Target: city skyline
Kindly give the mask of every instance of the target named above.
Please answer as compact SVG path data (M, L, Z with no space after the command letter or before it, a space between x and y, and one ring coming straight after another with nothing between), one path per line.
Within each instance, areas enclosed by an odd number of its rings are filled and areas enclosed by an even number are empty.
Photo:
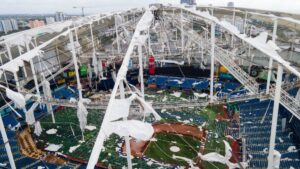
M22 3L18 0L0 0L1 3L0 8L0 15L21 14L52 14L58 11L73 15L76 14L81 14L81 9L77 8L73 8L74 6L79 7L83 6L86 7L85 12L87 14L92 14L112 11L121 10L140 7L144 7L152 3L161 3L168 4L166 3L179 4L181 0L134 0L130 1L120 0L109 0L111 1L103 0L75 0L71 2L68 0L42 0L44 1L36 0L22 0ZM285 0L283 4L281 0L251 0L251 4L248 0L196 0L198 5L209 5L211 4L215 6L227 6L228 2L234 2L235 6L245 8L267 10L271 10L281 12L286 12L291 13L300 14L300 1L294 0ZM268 5L271 3L273 5Z
M73 8L74 6L78 7L82 7L82 6L86 7L85 12L89 14L121 10L146 6L152 3L163 3L161 2L168 3L179 4L180 0L135 0L131 1L117 0L109 0L111 1L103 0L75 0L71 2L67 0L45 0L41 1L37 0L22 0L22 2L15 0L0 0L1 4L0 9L0 15L13 14L51 14L59 11L70 14L81 14L81 9L77 8Z

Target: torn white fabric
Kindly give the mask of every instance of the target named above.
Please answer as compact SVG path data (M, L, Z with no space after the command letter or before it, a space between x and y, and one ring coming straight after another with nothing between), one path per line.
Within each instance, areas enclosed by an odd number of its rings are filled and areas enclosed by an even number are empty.
M79 145L73 146L69 148L69 152L72 153L78 148L80 147L80 143Z
M44 95L48 97L52 98L52 94L50 86L50 83L46 80L43 81L43 87L42 85L43 89Z
M42 132L42 128L40 123L38 120L34 125L35 129L34 130L34 134L38 136L40 136Z
M80 125L80 128L82 132L83 132L86 126L87 122L87 118L88 112L82 101L83 100L79 100L78 102L77 115Z
M64 145L60 144L59 145L53 144L49 144L45 149L47 151L56 152Z
M6 89L6 96L13 101L17 108L21 108L19 109L25 108L26 103L25 98L23 95L17 92L11 90L7 88Z
M100 74L103 79L103 69L102 62L100 59L97 67L98 71Z
M96 126L88 125L84 128L90 131L96 130L98 128Z
M52 128L52 129L47 130L46 133L49 135L53 135L57 133L57 129Z
M113 121L117 120L121 118L125 118L128 117L129 113L129 109L131 104L131 100L129 99L114 99L112 105L110 114L108 114L108 119L109 121Z
M26 123L29 125L33 125L35 122L34 110L36 109L39 104L40 103L35 102L31 107L25 114L26 118L25 116L26 120Z
M114 133L122 137L125 136L130 136L136 138L136 139L145 141L150 139L152 136L154 132L154 130L151 124L150 123L146 123L136 120L130 120L126 121L122 121L110 122L104 129L106 134L109 135L113 133Z
M232 150L228 142L224 140L223 141L225 145L225 156L222 155L218 153L214 152L213 152L203 155L200 152L199 154L200 158L204 161L214 162L218 162L227 165L229 169L242 168L237 163L233 163L229 161L232 155ZM247 165L247 163L241 163L244 169Z
M144 108L146 111L147 109L147 113L152 113L156 120L159 120L157 121L161 120L161 116L155 111L151 105L142 98L138 96L135 94L134 93L134 98L138 100Z
M194 92L193 95L198 98L198 97L201 98L205 98L209 95L205 93L200 93L202 94Z
M94 72L96 75L97 77L98 73L98 69L97 71L98 67L98 62L96 56L95 52L94 54L93 52L92 59L92 64L94 68Z

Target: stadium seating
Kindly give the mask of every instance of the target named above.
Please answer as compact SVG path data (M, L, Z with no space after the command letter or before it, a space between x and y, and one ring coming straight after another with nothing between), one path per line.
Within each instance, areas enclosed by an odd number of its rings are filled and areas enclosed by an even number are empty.
M272 116L273 102L268 100L264 101L253 100L248 102L243 102L239 104L240 114L240 125L242 134L246 137L246 141L247 151L251 159L250 164L250 168L266 168L268 164L267 159L269 146L271 127ZM299 151L295 151L291 152L288 151L289 147L297 145L292 141L293 134L288 127L283 131L282 130L282 115L279 113L276 136L276 144L275 149L282 154L280 168L284 168L288 169L291 167L300 168L299 157ZM263 122L262 120L265 114Z

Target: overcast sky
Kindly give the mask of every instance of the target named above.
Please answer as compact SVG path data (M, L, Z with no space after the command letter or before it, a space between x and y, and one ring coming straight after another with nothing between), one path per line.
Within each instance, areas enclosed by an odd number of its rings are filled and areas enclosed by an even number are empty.
M90 8L86 8L86 13L96 13L105 12L123 9L127 9L135 7L141 7L146 6L151 3L158 3L162 2L167 3L176 3L178 4L180 0L0 0L0 14L37 14L54 13L57 11L61 11L72 14L77 13L77 14L81 13L80 9L73 9L73 6L84 6ZM244 7L256 8L263 9L272 9L278 11L288 11L294 13L300 13L300 0L197 0L198 4L204 5L211 4L222 6L226 6L229 1L234 1L235 6Z

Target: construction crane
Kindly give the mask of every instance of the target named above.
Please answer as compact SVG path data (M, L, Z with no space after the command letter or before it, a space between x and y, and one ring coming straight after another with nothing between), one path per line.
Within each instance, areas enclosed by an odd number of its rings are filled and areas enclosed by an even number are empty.
M80 8L79 9L81 8L83 18L85 16L84 9L87 8L91 8L89 7L79 6L75 6L72 8L76 9Z

